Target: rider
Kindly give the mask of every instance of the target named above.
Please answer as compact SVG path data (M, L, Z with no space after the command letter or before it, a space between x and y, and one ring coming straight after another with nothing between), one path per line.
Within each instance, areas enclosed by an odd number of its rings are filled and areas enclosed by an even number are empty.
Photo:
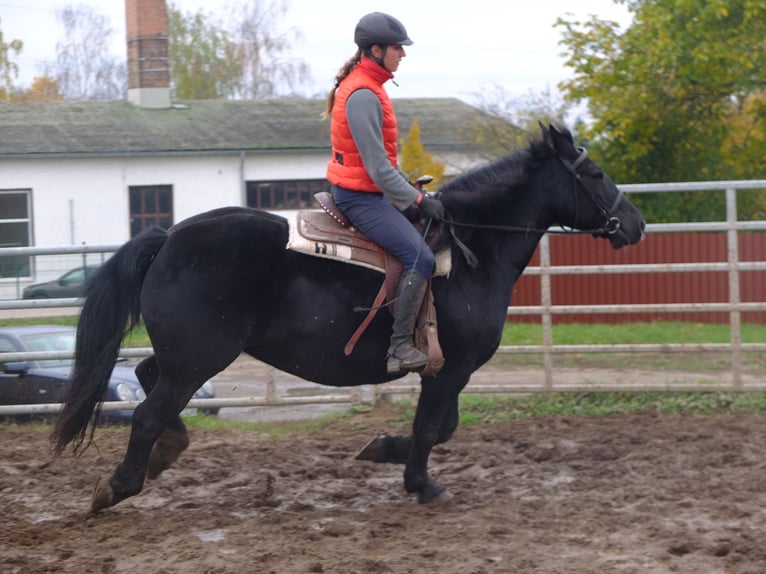
M395 111L382 84L391 79L405 53L404 47L413 44L401 22L392 16L377 11L361 17L356 27L353 39L358 47L356 54L339 70L334 87L328 96L325 117L331 116L331 134L332 156L328 164L327 175L336 204L359 230L402 262L404 272L397 289L392 337L387 357L387 371L392 374L420 369L426 365L428 357L415 347L413 339L417 315L435 264L433 253L402 211L413 204L426 216L437 220L443 218L444 208L440 201L424 194L410 184L407 177L398 167L398 138Z

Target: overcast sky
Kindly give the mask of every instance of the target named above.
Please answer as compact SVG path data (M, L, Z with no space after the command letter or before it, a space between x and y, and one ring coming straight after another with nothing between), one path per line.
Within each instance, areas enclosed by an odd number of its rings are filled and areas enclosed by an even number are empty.
M535 1L499 0L389 0L385 2L355 1L284 0L289 9L281 23L284 30L294 28L301 32L303 39L295 44L291 56L309 64L313 81L301 90L304 95L326 94L340 66L354 53L353 30L359 18L369 11L384 11L400 19L414 41L396 75L397 86L387 84L391 97L457 97L469 102L475 99L476 93L499 86L510 96L519 97L546 90L557 91L557 84L572 75L565 66L560 44L561 29L552 27L557 18L570 13L582 20L592 15L617 21L623 28L630 24L630 16L624 5L616 5L613 0L539 0ZM126 58L124 0L0 0L0 26L6 42L16 38L23 40L25 49L16 60L20 68L19 84L28 85L33 77L41 73L43 62L55 62L57 41L63 40L63 26L56 20L56 11L67 5L88 4L109 18L114 29L113 50L115 56ZM175 0L172 4L184 11L197 11L200 7L225 21L227 2L215 0Z

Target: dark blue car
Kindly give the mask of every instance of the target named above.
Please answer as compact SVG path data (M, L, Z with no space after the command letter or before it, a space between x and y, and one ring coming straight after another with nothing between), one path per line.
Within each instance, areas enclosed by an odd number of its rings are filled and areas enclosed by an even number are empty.
M72 359L51 359L53 360L17 361L0 363L0 405L53 403L62 402L72 365ZM36 325L30 326L0 327L0 352L74 351L76 328L68 326ZM105 401L142 401L146 396L132 368L118 362L114 369L106 392ZM133 411L129 411L104 411L101 418L106 422L130 422ZM213 384L207 381L195 394L193 398L213 398L215 394ZM217 414L218 408L200 409L206 414Z

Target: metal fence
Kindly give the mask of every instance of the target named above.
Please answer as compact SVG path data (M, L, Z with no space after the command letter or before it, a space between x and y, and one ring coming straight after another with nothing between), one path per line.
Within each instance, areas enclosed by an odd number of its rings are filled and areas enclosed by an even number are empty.
M766 311L766 300L743 303L740 299L739 280L741 271L766 271L766 254L761 260L741 262L738 251L738 234L743 231L766 231L766 221L737 221L736 194L739 190L766 189L766 180L751 181L703 182L680 184L642 184L621 186L626 194L639 193L706 191L726 191L726 222L671 224L648 224L647 233L723 232L727 237L727 262L686 263L670 264L551 266L549 236L544 236L539 246L540 265L526 268L525 274L541 276L541 306L508 307L509 317L524 315L540 315L543 339L542 345L503 346L498 349L498 355L541 355L544 380L539 384L504 382L486 384L471 382L466 391L477 393L519 393L573 391L624 391L669 390L749 391L766 390L766 382L743 380L742 353L766 351L766 343L742 343L741 313L749 311ZM557 315L592 313L621 313L676 312L685 310L700 312L727 312L729 317L730 341L726 343L679 344L635 344L565 345L555 344L553 338L553 317ZM558 275L659 273L683 273L703 271L728 272L729 297L727 302L717 302L663 305L552 305L550 277ZM695 383L665 383L625 384L619 380L602 385L587 382L557 383L553 357L564 354L606 353L651 353L674 354L692 352L727 354L729 365L729 382L702 385ZM189 407L240 407L373 402L383 395L414 395L419 391L415 377L375 387L355 389L348 393L306 395L299 397L279 396L277 375L270 370L264 396L219 399L191 400ZM0 248L0 255L102 254L114 252L119 245L45 248ZM49 300L0 300L0 318L9 311L60 308L76 309L82 303L79 299L53 299ZM64 353L0 353L0 362L72 357ZM0 414L55 412L61 405L35 405L0 406ZM126 358L144 357L152 352L147 348L121 349L120 356ZM105 411L132 408L135 404L114 402L104 404Z

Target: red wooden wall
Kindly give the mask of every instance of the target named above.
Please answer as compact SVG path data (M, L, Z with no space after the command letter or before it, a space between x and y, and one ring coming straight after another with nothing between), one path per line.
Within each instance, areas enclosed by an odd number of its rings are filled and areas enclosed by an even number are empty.
M551 276L552 304L557 305L655 304L729 302L728 272L687 272ZM727 262L727 238L725 233L649 234L639 245L612 251L608 242L587 236L566 236L554 235L550 237L551 265L589 265L716 262ZM602 314L554 315L554 323L585 322L616 323L636 321L667 320L725 323L729 320L727 312L703 313L685 313ZM740 276L740 301L745 302L766 302L766 271L741 271ZM766 233L739 232L739 261L766 261ZM524 275L517 283L512 296L512 306L540 305L540 276ZM747 312L742 314L742 322L766 324L766 312ZM512 321L539 322L539 315L513 316ZM529 266L539 266L539 256L537 252Z

